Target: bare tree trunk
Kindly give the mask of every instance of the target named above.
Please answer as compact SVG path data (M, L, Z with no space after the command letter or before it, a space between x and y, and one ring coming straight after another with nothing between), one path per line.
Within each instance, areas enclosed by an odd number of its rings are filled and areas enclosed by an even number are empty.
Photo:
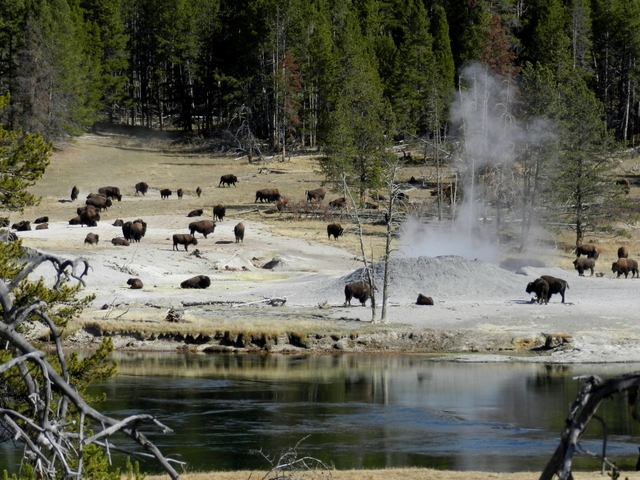
M399 162L398 158L396 158L390 174L388 191L389 197L387 209L385 243L384 264L383 293L381 317L381 323L388 323L387 316L387 307L389 295L390 261L392 230L392 225L394 209L394 204L397 192L395 185L395 180Z

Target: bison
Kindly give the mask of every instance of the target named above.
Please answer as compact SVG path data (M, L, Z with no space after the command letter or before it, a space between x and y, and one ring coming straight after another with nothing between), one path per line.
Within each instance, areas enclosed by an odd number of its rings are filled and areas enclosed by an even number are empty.
M203 215L203 209L195 209L197 210L193 210L186 216L189 217L197 217Z
M179 199L182 199L183 197L184 192L182 188L177 189L177 192L176 192Z
M578 257L584 255L588 258L592 258L596 261L599 257L599 251L595 245L591 244L583 244L576 247L575 251Z
M140 182L135 185L135 196L136 196L140 193L144 196L145 196L147 192L149 187L147 183L145 182Z
M578 258L573 261L574 269L578 270L579 276L584 276L584 271L588 269L591 271L590 276L593 276L595 265L595 260L588 258Z
M161 191L160 189L161 199L163 199L167 198L172 195L172 191L169 189L162 189Z
M71 201L75 201L78 197L79 193L79 190L76 185L72 187L70 198L71 196Z
M200 220L202 221L192 222L189 225L189 229L191 236L196 232L203 234L204 238L206 239L208 234L210 234L214 232L216 225L213 221L209 220Z
M204 289L209 287L211 283L210 278L204 275L199 275L188 279L182 282L180 285L183 289L189 288Z
M82 224L80 215L77 216L69 220L69 225L80 225ZM96 226L95 224L94 226Z
M226 214L226 207L223 205L217 204L219 205L214 206L213 209L213 216L214 220L223 221L223 219Z
M17 231L30 231L31 229L31 222L26 220L22 220L22 221L15 223L11 226L11 228Z
M346 199L345 197L341 197L329 202L329 206L332 208L343 208L346 204Z
M628 250L626 247L622 246L620 246L617 252L618 258L628 258Z
M100 219L100 215L97 209L93 208L93 209L88 208L84 210L79 214L80 220L80 225L86 225L90 227L95 227Z
M244 224L241 222L234 227L235 240L237 244L238 243L243 242L245 230Z
M86 205L91 205L97 208L99 212L100 211L109 209L107 208L113 205L111 199L100 194L89 197L86 201Z
M629 180L625 178L620 178L622 179L617 179L615 183L623 190L625 194L629 194L630 192L630 184Z
M200 197L202 192L202 190L200 186L199 185L196 189L196 193L198 197Z
M223 188L225 184L230 187L232 183L235 187L238 180L236 176L232 174L227 174L221 176L219 184L219 188L222 184Z
M418 305L426 305L430 306L434 305L434 303L432 297L428 297L422 294L419 294L416 303Z
M362 306L365 306L366 300L371 297L371 288L369 283L363 280L353 282L346 285L344 290L345 294L345 301L344 306L351 305L351 299L354 298L358 299L361 303Z
M333 234L335 241L338 237L343 235L344 231L340 224L333 223L328 225L327 226L327 231L329 240Z
M254 203L256 203L259 199L262 204L265 200L268 204L269 203L279 200L281 196L278 189L273 188L269 188L256 191L256 197Z
M91 245L98 244L99 240L99 234L89 233L85 236L84 244L88 244L87 243Z
M41 216L43 217L39 217L32 223L37 224L47 223L49 221L49 217L47 216Z
M193 245L198 245L197 239L193 235L189 234L173 234L173 246L172 250L179 250L178 245L184 245L186 251L188 251L188 245L192 244Z
M326 189L322 187L315 189L306 191L305 194L307 198L307 202L317 201L321 201L324 200L326 193Z
M145 236L147 226L146 222L142 221L140 218L132 222L130 221L124 223L122 226L122 230L124 238L129 241L140 242L141 238Z
M544 275L540 277L540 278L546 281L549 285L549 298L554 294L560 294L562 298L562 302L560 303L565 303L565 290L569 289L569 285L565 280L555 277L548 275Z
M41 230L48 229L48 223L46 222L44 223L38 224L35 229L36 230Z
M625 258L621 258L617 262L612 263L612 272L617 273L617 279L624 273L625 278L628 278L628 273L632 273L632 279L634 276L638 277L638 263L636 260Z
M122 226L124 223L125 222L121 219L116 219L112 225L116 227L122 227Z
M548 304L550 285L544 278L539 278L529 283L526 288L526 293L535 293L536 297L535 301L540 304L544 303Z
M116 238L112 238L111 243L115 246L130 246L130 242L124 238L120 237L114 237Z
M143 287L143 282L138 278L129 278L127 282L128 285L130 285L130 289L142 289Z
M100 187L97 192L104 195L108 198L111 199L116 199L117 201L121 201L122 197L122 196L118 187L108 186L104 187Z

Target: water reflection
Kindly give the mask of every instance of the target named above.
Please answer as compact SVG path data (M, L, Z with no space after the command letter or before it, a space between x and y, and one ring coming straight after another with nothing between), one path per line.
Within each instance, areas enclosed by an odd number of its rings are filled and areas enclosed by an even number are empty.
M121 375L89 393L105 392L108 399L101 409L112 416L121 417L143 411L155 415L176 431L171 436L146 431L164 452L188 462L191 470L268 469L262 457L248 453L258 448L275 456L307 436L298 451L316 457L341 469L413 466L461 470L510 471L541 470L556 446L568 406L581 385L571 377L589 374L612 376L640 369L639 365L585 365L560 367L529 364L463 364L431 362L428 357L416 355L388 356L276 356L188 355L143 353L116 353ZM598 413L606 418L610 436L608 450L622 468L633 469L637 458L636 429L629 416L623 399L616 397L602 406ZM592 424L585 445L590 451L600 451L601 426ZM594 460L577 459L576 468L599 468ZM146 471L156 471L154 464L144 464Z

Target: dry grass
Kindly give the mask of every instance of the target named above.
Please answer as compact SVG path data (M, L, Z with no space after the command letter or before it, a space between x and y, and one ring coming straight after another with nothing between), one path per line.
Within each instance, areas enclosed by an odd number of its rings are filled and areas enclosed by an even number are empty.
M364 470L330 471L331 479L336 480L538 480L540 472L499 473L440 470L428 469L384 469L382 470ZM260 471L238 471L234 472L218 472L194 473L181 475L181 480L259 480L264 478L266 472ZM600 480L604 478L599 472L573 472L573 479L578 480ZM621 477L631 480L640 479L640 472L622 472ZM146 480L168 480L170 476L148 476ZM328 474L327 475L312 478L330 478Z

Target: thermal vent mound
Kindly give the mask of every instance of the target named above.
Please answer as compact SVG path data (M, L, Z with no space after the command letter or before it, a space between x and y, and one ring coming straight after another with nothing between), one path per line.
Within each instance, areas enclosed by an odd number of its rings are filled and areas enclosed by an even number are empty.
M415 301L419 293L439 299L466 299L489 300L518 298L523 296L527 283L532 279L505 270L495 265L478 260L471 260L458 256L399 258L391 259L390 285L391 291L390 300L402 302ZM367 278L365 269L361 268L335 282L335 288L343 289L345 284ZM384 267L383 262L375 262L373 266L378 295L382 294Z

